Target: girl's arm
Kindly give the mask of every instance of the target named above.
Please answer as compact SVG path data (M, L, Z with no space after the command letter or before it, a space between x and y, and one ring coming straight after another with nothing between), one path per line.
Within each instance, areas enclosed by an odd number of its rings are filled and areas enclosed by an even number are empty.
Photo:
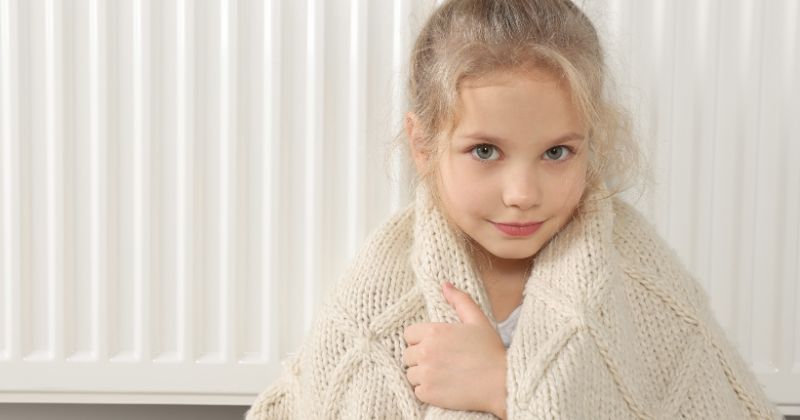
M297 413L292 413L297 391L298 376L299 354L292 357L288 358L285 365L287 369L279 379L259 394L253 404L248 410L246 414L246 420L290 419L295 417Z
M284 380L280 380L260 393L253 404L248 410L246 414L246 420L288 419L292 418L291 405L292 407L292 397Z

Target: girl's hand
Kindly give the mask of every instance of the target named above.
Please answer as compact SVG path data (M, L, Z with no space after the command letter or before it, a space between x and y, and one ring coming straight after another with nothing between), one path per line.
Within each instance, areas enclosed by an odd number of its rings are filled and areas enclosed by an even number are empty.
M468 294L456 289L448 282L443 286L445 298L455 309L460 319L461 324L441 323L418 323L410 326L404 330L404 338L408 346L403 352L403 361L408 367L407 376L418 399L426 403L448 409L480 411L492 413L501 418L506 417L506 350L499 335L479 307Z

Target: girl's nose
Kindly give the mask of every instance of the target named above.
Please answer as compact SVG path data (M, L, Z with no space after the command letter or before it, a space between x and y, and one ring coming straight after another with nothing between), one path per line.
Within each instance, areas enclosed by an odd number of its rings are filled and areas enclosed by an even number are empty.
M541 192L540 181L536 175L534 170L529 169L525 170L512 171L507 178L505 184L503 192L503 200L505 205L511 207L517 207L521 210L526 210L532 207L539 205L542 196Z

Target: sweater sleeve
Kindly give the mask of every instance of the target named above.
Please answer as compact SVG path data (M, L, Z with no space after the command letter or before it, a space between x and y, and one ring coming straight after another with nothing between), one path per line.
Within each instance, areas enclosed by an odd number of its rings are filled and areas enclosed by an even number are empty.
M757 377L730 340L712 311L710 297L695 277L681 261L675 250L658 234L653 226L629 204L617 200L615 210L630 222L616 226L620 231L619 237L629 240L637 238L630 246L634 248L652 250L650 253L627 251L627 255L638 255L641 259L637 265L648 279L652 288L670 292L662 294L673 300L673 306L682 308L682 316L701 331L702 343L691 356L696 368L691 370L693 377L684 377L684 382L677 387L674 401L666 401L665 407L671 405L678 413L686 418L700 418L714 413L721 414L725 412L724 418L737 418L778 419L782 418L775 405L768 399Z
M292 396L287 385L287 378L281 378L277 382L261 392L247 412L245 418L248 420L289 419L292 417L291 409L292 401Z
M420 404L416 401L413 390L407 382L399 362L394 356L402 338L402 323L389 322L390 326L378 327L376 331L368 331L367 326L350 319L346 308L329 298L322 308L323 315L312 326L310 335L303 344L300 352L286 362L287 369L279 379L259 394L246 415L246 420L334 418L373 418L420 419ZM410 309L416 308L418 299L412 295L400 300L392 311L406 312L403 307ZM392 319L387 313L383 318Z
M294 407L296 398L298 379L298 373L297 369L299 361L299 355L295 355L286 360L285 367L287 368L279 379L264 390L260 392L251 406L245 414L245 420L266 420L271 419L282 420L295 418Z
M713 409L714 405L719 405L720 409L731 410L729 415L723 417L728 418L759 419L784 419L775 404L770 401L757 377L732 343L704 300L702 317L706 333L707 345L700 355L699 368L694 379L688 386L688 394L679 405L679 413L685 418L695 418L708 415L709 411L719 411ZM718 391L711 394L710 398L695 398L694 392L703 393L707 389L714 389Z
M422 297L412 286L411 278L404 269L410 240L411 211L403 211L370 234L338 280L325 295L299 351L284 362L284 374L268 388L260 393L246 415L246 420L340 418L420 418L420 407L404 374L399 356L402 350L402 331L407 322L418 321L416 317L422 310Z
M598 340L587 330L566 328L554 334L548 344L561 350L549 352L553 357L541 358L526 371L516 377L516 382L508 380L507 419L512 420L547 418L603 418L626 419L671 418L701 419L708 418L742 419L783 419L782 415L766 395L756 376L727 338L715 319L706 317L703 321L705 333L676 337L676 341L687 342L686 353L677 361L674 369L663 373L670 380L666 389L661 389L654 398L643 398L643 390L656 385L648 375L637 377L626 376L620 384L614 371L622 366L615 362L611 365L603 361L599 348L605 339ZM670 357L666 352L658 357ZM641 387L633 389L637 382Z

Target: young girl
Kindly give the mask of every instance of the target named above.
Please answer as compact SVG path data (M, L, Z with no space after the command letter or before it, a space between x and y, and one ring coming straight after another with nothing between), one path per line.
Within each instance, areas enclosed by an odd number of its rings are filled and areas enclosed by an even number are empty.
M438 7L422 29L412 53L409 86L411 109L406 118L405 135L419 175L414 202L371 235L325 303L302 348L287 359L283 376L258 396L246 419L397 418L611 418L781 418L712 315L707 296L652 227L633 207L616 195L640 180L639 153L621 111L609 101L603 54L594 26L570 0L451 0Z

